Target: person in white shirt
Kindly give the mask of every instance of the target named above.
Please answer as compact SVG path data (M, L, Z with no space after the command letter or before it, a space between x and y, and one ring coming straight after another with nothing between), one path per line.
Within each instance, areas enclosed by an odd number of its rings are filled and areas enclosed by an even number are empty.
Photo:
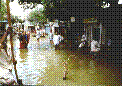
M82 35L81 44L80 42L79 48L81 48L85 45L86 41L86 36L84 35Z
M58 49L59 45L59 44L61 41L62 39L63 41L63 37L62 36L57 34L57 33L56 31L56 35L53 36L53 42L55 46L55 49Z
M59 42L60 42L64 39L62 35L61 36L61 32L59 36L58 34L59 38Z
M56 51L57 50L59 43L59 39L60 41L59 36L57 33L56 31L56 33L53 37L53 42L55 46Z
M45 32L46 32L44 28L43 30L43 36L45 36Z
M101 49L97 47L99 47L99 43L97 41L93 40L91 43L91 50L92 52L96 52L100 50Z
M45 34L45 27L43 26L41 31L43 31L41 33L44 38Z

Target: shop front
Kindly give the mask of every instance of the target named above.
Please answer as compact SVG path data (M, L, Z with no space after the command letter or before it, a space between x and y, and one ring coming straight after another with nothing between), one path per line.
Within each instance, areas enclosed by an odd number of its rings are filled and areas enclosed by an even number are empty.
M102 30L102 24L98 22L99 21L95 18L90 18L88 19L84 19L84 23L83 21L84 25L84 30L85 34L84 34L86 38L86 40L88 43L88 47L92 48L91 49L91 51L95 52L100 50L101 43L102 44L106 43L105 42L105 36L104 38L105 34L104 32L105 32L103 28Z
M0 40L4 34L5 34L6 30L7 21L0 21ZM6 37L2 44L2 46L0 48L5 49L7 48L7 44L6 46L7 41L7 37Z

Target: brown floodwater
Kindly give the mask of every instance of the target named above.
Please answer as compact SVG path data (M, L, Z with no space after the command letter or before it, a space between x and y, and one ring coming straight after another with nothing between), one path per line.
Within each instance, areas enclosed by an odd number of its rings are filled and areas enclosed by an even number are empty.
M98 63L91 59L88 59L89 55L83 55L77 54L65 49L58 50L52 49L50 48L49 43L48 37L46 35L46 38L40 38L40 42L38 44L36 38L37 37L32 37L32 35L31 35L29 44L27 49L19 49L19 41L16 36L14 42L14 50L15 58L17 61L17 70L19 79L22 79L23 84L28 85L68 85L76 85L87 86L95 85L99 86L108 85L119 85L118 80L118 79L114 73L105 67L101 65L97 65L97 64ZM69 62L68 63L67 69L69 70L65 80L63 80L63 74L64 68L62 64L65 61ZM8 45L9 47L9 43L8 41Z

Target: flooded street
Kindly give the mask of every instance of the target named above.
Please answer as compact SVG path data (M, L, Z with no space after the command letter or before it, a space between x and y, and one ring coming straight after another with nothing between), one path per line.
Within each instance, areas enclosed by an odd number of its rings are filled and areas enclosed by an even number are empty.
M38 45L36 38L37 37L33 37L31 33L30 40L30 41L27 49L19 49L19 39L17 39L16 35L14 38L14 50L15 58L17 61L17 70L19 79L22 79L23 84L28 85L79 85L83 86L90 85L97 85L101 86L106 85L119 85L118 80L118 79L113 72L112 72L108 69L97 64L98 63L93 60L88 58L91 56L87 55L81 55L73 53L70 51L63 49L59 50L55 50L55 48L51 49L49 45L49 40L47 35L45 38L40 38L40 41ZM62 64L65 61L69 62L68 63L68 69L69 71L66 77L68 79L64 80L63 79L63 74L64 68ZM8 45L9 47L9 43L8 41Z
M122 86L122 63L121 59L122 53L122 33L121 35L122 29L122 9L122 5L121 0L61 0L0 0L1 7L0 14L0 86L3 85L21 85L19 86L28 85L51 86Z

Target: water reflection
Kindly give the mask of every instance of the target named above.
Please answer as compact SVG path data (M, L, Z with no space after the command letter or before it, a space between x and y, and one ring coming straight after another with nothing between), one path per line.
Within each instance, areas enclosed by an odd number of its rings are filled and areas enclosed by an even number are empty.
M28 49L19 49L19 42L17 39L14 45L15 52L15 56L17 60L17 70L19 78L22 79L23 83L23 84L28 85L67 85L71 84L69 85L108 85L106 84L105 84L109 79L107 77L107 72L106 74L102 74L107 71L107 69L103 70L99 69L102 68L99 66L98 68L97 66L93 60L87 58L90 56L86 55L79 55L69 51L65 50L50 50L50 46L48 46L48 48L45 47L50 44L49 43L49 40L45 39L46 38L41 38L40 43L40 45L37 44L36 39L37 38L31 37L30 42L28 46ZM69 72L67 76L67 80L65 81L63 81L63 69L62 62L63 62L66 61L68 62L68 66ZM113 84L114 84L115 79L114 78L110 81L112 85ZM108 80L104 80L104 78L107 78ZM109 85L110 85L109 83L108 84Z
M17 60L18 62L17 66L19 78L21 78L23 80L23 84L28 84L33 85L37 84L37 82L39 78L40 76L41 78L41 76L45 71L45 69L43 68L47 67L46 63L46 59L44 55L41 55L41 53L39 53L39 50L34 51L27 49L22 49L18 50L18 55L19 53L18 57L19 56ZM40 59L43 61L38 60Z

